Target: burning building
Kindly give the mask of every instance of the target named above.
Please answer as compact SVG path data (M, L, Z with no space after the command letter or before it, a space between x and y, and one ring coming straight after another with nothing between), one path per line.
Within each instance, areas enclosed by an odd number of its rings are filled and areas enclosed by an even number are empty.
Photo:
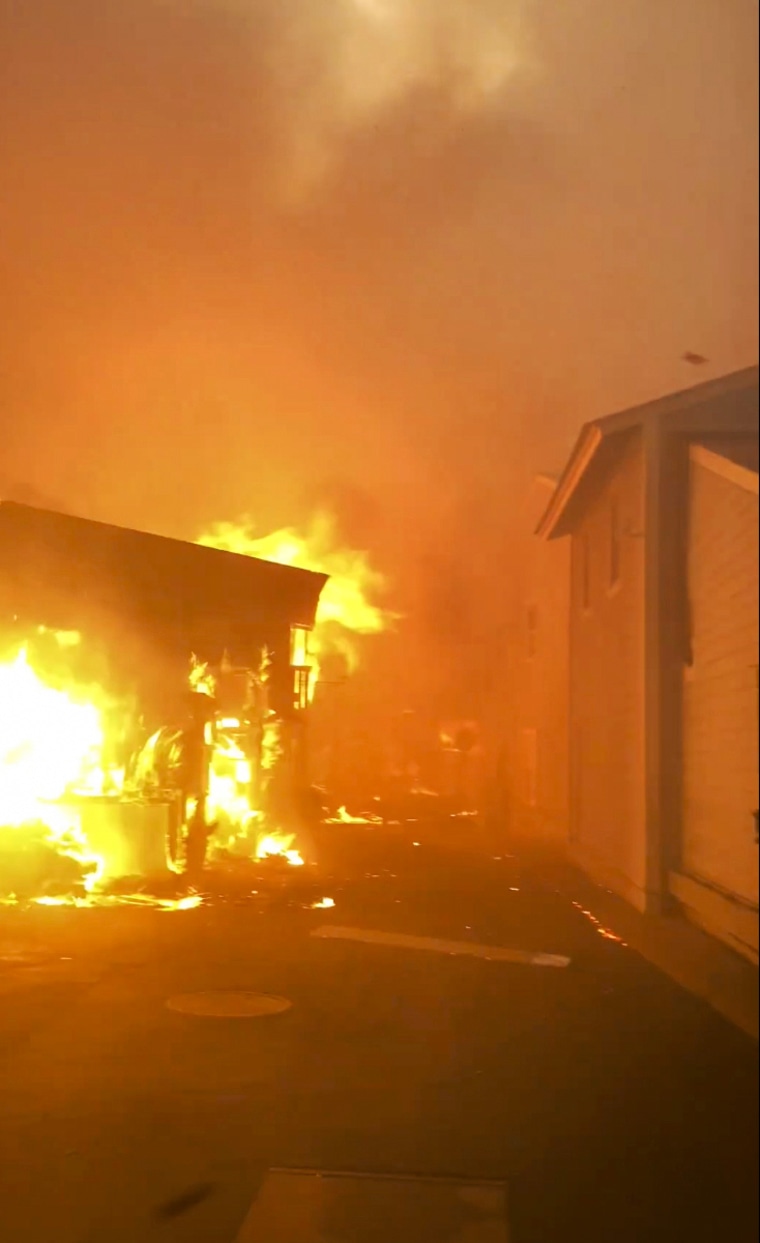
M89 852L97 862L92 872L126 874L168 863L176 869L203 858L210 834L225 845L251 836L252 820L271 851L284 844L298 813L298 794L307 787L307 722L312 676L309 637L327 575L10 502L0 503L0 668L7 676L0 750L0 830L41 820L73 859Z

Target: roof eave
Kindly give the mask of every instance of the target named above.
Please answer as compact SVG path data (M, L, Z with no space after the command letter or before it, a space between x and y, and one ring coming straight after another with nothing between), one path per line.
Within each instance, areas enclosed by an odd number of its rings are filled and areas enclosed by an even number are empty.
M602 432L596 423L589 423L583 427L566 467L536 528L535 535L548 540L566 534L561 524L567 508L580 482L594 458L604 438Z

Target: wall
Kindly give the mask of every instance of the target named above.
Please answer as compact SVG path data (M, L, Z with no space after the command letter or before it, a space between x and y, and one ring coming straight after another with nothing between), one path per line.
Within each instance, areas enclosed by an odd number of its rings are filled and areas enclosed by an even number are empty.
M685 674L683 692L684 773L680 872L693 880L706 882L718 891L700 901L698 892L675 883L679 896L696 916L703 905L702 919L711 930L739 948L748 946L757 956L758 850L754 840L752 813L758 806L758 494L703 464L711 459L697 451L690 468L689 585L691 616L692 665Z
M585 505L572 533L570 631L571 662L570 779L570 835L573 856L590 874L644 910L646 885L644 782L644 458L640 432L632 433L612 473Z
M566 842L568 833L568 733L570 540L547 541L531 535L526 552L512 630L508 695L511 706L505 764L508 787L510 829L517 835ZM552 481L541 478L534 482L529 501L526 529L532 532L551 495Z

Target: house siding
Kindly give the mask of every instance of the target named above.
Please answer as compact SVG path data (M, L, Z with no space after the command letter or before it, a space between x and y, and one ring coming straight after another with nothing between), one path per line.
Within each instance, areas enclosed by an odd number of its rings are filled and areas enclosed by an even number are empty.
M758 863L752 814L758 805L758 495L694 460L690 466L688 565L692 658L683 686L683 788L680 871L719 889L729 900L758 907ZM724 925L710 929L729 940L735 940L726 906ZM750 937L757 955L757 914Z
M645 907L646 877L646 840L644 783L644 647L645 643L643 510L644 506L644 455L640 433L632 437L616 468L587 504L572 533L570 660L570 764L571 837L573 852L583 867L640 907ZM618 531L619 578L613 584L613 531Z
M569 769L568 746L570 541L547 542L532 536L525 550L525 563L510 641L509 684L506 695L510 705L505 760L510 827L516 835L558 843L567 841ZM544 481L533 484L526 526L534 526L550 492Z

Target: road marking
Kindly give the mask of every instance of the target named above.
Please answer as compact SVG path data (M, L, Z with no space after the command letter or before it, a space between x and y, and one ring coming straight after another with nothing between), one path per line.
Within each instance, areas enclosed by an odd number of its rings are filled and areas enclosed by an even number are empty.
M385 1238L390 1243L416 1243L423 1239L432 1243L509 1243L505 1184L437 1178L296 1170L269 1171L234 1243L312 1243L333 1238L362 1239L369 1221L373 1226L372 1238Z
M536 966L562 968L567 967L571 960L561 955L512 949L504 947L418 936L400 933L326 925L313 930L311 935L318 938L346 940L389 947L428 951L454 956L467 956L489 960Z

